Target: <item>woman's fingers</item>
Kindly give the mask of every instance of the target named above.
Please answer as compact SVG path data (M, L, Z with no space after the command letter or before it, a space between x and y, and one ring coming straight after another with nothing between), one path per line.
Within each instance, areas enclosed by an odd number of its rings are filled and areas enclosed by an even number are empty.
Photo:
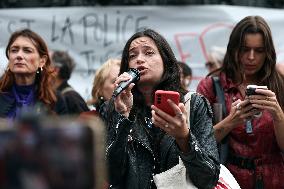
M151 106L152 110L152 121L154 125L160 128L166 132L170 135L176 138L182 138L188 134L187 114L185 107L183 103L179 103L179 105L176 105L173 101L169 100L168 102L170 107L173 108L174 112L175 112L175 116L168 115L168 114L159 109L155 106L153 105Z
M133 104L133 96L131 91L135 84L133 83L131 83L128 88L123 91L116 97L114 102L115 106L115 110L120 113L126 116L129 115L130 112L132 108Z

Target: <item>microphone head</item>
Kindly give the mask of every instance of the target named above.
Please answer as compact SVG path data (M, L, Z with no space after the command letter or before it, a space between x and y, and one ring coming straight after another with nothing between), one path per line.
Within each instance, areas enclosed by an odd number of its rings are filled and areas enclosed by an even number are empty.
M132 74L133 82L138 82L140 79L140 73L138 69L134 68L129 68L128 74L129 73L131 76Z
M132 79L131 79L127 81L120 82L116 89L114 91L112 97L115 98L117 96L132 83L135 83L139 81L140 79L140 73L138 69L134 68L129 68L128 72L127 73L132 76Z

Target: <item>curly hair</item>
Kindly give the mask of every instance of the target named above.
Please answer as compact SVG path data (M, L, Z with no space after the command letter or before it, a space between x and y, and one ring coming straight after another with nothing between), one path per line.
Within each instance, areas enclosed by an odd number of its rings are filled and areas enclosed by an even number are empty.
M37 89L37 96L38 100L42 102L51 110L52 110L54 106L57 99L54 91L52 87L52 81L54 81L54 73L53 68L52 70L47 46L45 42L42 38L41 36L34 32L29 29L24 29L16 31L11 35L6 48L6 56L9 61L9 51L11 46L18 37L24 37L30 39L35 46L41 58L45 56L46 56L46 60L45 64L42 68L42 71L38 74L36 74L35 84ZM13 73L9 70L7 65L7 68L0 80L0 92L8 92L12 87L14 83L15 82Z

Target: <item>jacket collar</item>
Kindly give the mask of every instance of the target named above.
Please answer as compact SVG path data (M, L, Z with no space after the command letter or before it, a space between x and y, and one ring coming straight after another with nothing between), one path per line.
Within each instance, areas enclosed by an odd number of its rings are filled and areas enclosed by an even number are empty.
M149 137L146 132L147 132L145 128L142 128L142 126L137 124L135 124L134 128L133 126L133 131L131 135L134 138L143 146L147 149L153 154L153 151L152 146L150 142ZM165 157L171 146L174 144L175 140L173 137L166 134L165 134L161 140L160 145L161 157Z
M136 124L134 124L132 135L133 139L134 138L153 154L153 150L150 143L148 136L146 132L147 132L145 128L143 128L143 126Z

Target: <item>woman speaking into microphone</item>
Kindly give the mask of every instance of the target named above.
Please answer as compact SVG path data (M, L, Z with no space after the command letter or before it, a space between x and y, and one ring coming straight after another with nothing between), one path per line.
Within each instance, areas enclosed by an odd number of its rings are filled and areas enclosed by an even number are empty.
M114 98L109 102L108 113L104 114L108 126L107 133L107 145L106 154L108 162L109 172L109 183L112 188L121 188L119 189L157 188L153 180L153 175L163 172L173 167L179 163L179 156L182 160L187 170L187 177L199 188L213 188L218 181L220 168L218 160L218 154L212 126L212 112L205 98L197 94L192 94L189 102L191 107L190 111L190 115L184 104L187 92L180 86L180 75L177 61L167 41L158 33L150 29L135 33L127 42L123 51L119 78L116 79L117 89L122 86L121 82L126 82L130 80L128 87L120 93L114 92ZM180 97L180 103L176 104L169 100L167 106L173 110L174 115L170 115L153 105L154 95L157 90L175 91L179 93ZM135 85L132 81L135 77L129 73L129 68L134 68L140 71L140 80Z

